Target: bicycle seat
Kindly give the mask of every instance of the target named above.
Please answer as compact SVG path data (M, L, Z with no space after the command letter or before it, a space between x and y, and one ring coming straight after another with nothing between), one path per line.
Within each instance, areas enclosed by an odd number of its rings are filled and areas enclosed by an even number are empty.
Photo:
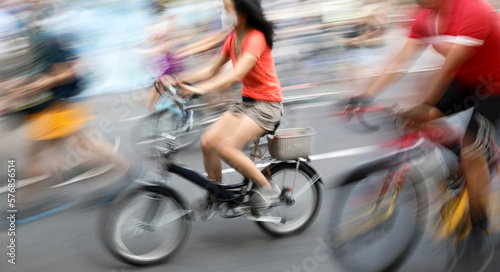
M271 131L266 131L265 135L274 135L279 127L280 125L280 121L278 121L275 125L273 130Z

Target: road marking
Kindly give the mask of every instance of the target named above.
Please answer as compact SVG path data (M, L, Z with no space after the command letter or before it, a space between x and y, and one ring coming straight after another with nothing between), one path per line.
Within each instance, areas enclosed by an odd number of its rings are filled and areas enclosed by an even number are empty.
M150 114L144 114L146 115L141 115L125 119L120 120L120 122L133 121L138 120L144 118Z
M33 184L42 180L44 180L50 177L50 175L49 173L45 173L45 174L38 176L33 177L18 181L16 187L17 189ZM1 188L0 189L0 194L4 193L8 191L8 187L6 186Z
M350 93L353 91L338 91L334 92L329 92L316 94L302 95L289 97L285 99L284 99L282 103L285 104L292 102L304 100L306 100L318 98L323 96L327 96L345 93Z
M121 139L120 137L116 137L115 139L115 143L113 147L113 154L116 155L119 149L121 143Z
M90 170L82 174L72 178L66 182L49 187L49 189L61 187L70 184L83 180L91 178L102 174L110 170L114 165L114 163L101 167L97 167ZM19 181L16 187L18 189L38 182L46 179L50 177L50 173L45 173L45 174L31 178L25 179ZM4 193L8 191L8 186L3 186L5 187L0 188L0 194Z
M311 161L329 159L334 158L350 156L364 154L372 152L377 150L380 147L377 145L370 145L372 146L367 146L336 151L327 153L319 154L310 156Z
M316 108L321 107L332 106L332 109L335 104L335 103L331 101L329 102L323 102L309 103L304 105L298 106L292 106L288 109L291 110L303 109L312 108ZM286 118L286 113L285 116Z
M284 97L283 103L284 103L301 100L305 100L317 98L322 96L326 96L345 93L349 93L354 92L351 90L347 90L349 91L344 91L326 92L315 94L301 95L289 97ZM293 91L315 86L314 84L304 84L302 85L287 87L282 88L283 91ZM144 114L146 115L141 115L133 117L120 120L119 121L119 122L123 122L134 121L142 119L150 115L151 114ZM129 126L125 127L122 127L124 128L128 128ZM119 128L118 130L123 129Z
M311 83L308 83L304 84L290 86L282 87L282 91L294 90L298 90L310 87L313 87L317 85L318 84Z
M360 147L330 152L328 153L318 154L310 156L311 161L316 161L335 158L351 156L364 154L376 151L380 148L378 145L371 145L369 146ZM222 172L224 174L235 172L235 170L231 168L227 168L229 169L223 169ZM259 164L255 165L259 168L265 167L271 163L264 163L263 164ZM204 173L205 177L208 174Z
M354 148L342 150L326 153L313 155L309 157L312 161L316 161L335 158L351 156L364 154L376 151L379 147L376 145L367 146ZM54 188L64 186L72 183L90 178L101 174L109 170L114 166L112 164L102 167L98 167L84 173L65 182L51 187ZM44 175L33 179L29 179L22 183L18 184L18 188L20 188L36 182L42 179L48 178ZM223 174L232 173L236 171L231 168L221 170ZM260 163L256 165L259 168L265 167L271 163ZM7 192L8 189L6 185L5 187L0 188L0 194ZM207 176L207 173L203 173L203 175ZM118 143L119 146L119 140Z
M76 182L95 177L104 173L110 170L114 167L114 163L112 163L101 167L97 167L90 170L84 173L72 178L66 182L62 183L49 187L49 189L57 188L71 184Z

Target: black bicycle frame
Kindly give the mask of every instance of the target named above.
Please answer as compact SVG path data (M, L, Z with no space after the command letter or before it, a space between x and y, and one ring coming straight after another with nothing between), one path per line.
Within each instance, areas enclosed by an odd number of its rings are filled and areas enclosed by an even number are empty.
M236 203L242 203L244 195L241 193L237 193L237 190L241 190L249 184L249 182L247 179L241 183L229 185L223 185L213 181L205 177L199 173L185 166L173 161L168 161L165 166L167 171L178 175L196 184L204 189L209 192L212 196L216 197L218 201L222 201Z

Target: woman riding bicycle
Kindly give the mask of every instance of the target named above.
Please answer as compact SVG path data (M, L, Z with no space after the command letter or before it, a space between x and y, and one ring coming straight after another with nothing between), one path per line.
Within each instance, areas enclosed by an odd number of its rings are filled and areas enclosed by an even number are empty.
M175 79L171 77L162 77L163 83L174 84L181 82L193 82L198 83L195 87L180 83L180 87L191 93L203 94L212 90L222 90L242 80L242 101L232 106L202 137L201 144L205 169L209 178L222 183L222 173L221 158L232 167L253 182L258 186L250 200L254 206L265 206L280 195L280 191L276 186L272 185L248 157L241 150L248 142L257 137L261 137L266 131L272 131L283 114L282 93L271 52L274 32L271 23L265 19L261 5L258 0L224 0L224 18L234 26L234 30L225 41L221 54L210 70L187 76L179 76ZM216 78L224 66L230 59L234 67L232 72Z

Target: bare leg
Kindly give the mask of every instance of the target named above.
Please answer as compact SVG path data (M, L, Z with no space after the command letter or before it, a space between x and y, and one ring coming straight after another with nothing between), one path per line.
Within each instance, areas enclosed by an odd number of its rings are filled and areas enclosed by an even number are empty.
M209 178L214 180L222 184L222 170L221 161L218 153L217 148L220 144L237 126L240 121L240 117L228 112L227 112L209 128L208 131L203 134L201 141L201 150L202 148L204 166Z
M491 190L489 169L487 163L484 153L481 150L468 148L475 142L475 135L467 132L463 142L460 156L461 160L460 170L464 172L467 187L469 195L470 215L473 222L477 222L483 220L487 213L489 193ZM431 119L436 119L441 117L444 115L438 110L434 108L431 112Z
M86 150L86 155L82 157L82 164L88 164L103 167L110 165L112 168L104 173L89 179L95 181L91 183L94 190L108 185L124 175L130 167L130 164L125 157L119 153L114 151L114 147L110 142L103 138L98 140L91 140L83 133L79 133L76 135L78 144L82 150Z
M473 222L479 222L483 220L487 214L489 194L491 190L489 169L487 163L484 153L481 150L468 148L473 144L475 138L470 135L466 135L461 154L461 165L463 168L466 180L466 184L469 194L470 214Z
M48 154L54 150L60 141L61 140L46 140L44 141L31 141L25 153L25 158L24 169L21 173L21 180L17 183L21 188L18 189L18 197L16 201L21 209L31 207L38 203L46 199L55 193L55 191L46 189L53 183L53 177L51 169L48 164L47 158L49 158Z
M262 136L265 130L245 115L243 115L237 127L233 129L233 133L222 142L217 148L218 152L225 162L227 163L237 171L259 186L267 188L271 188L271 186L267 180L251 159L246 156L241 150L249 142L255 138Z
M152 87L147 96L147 107L150 112L152 112L156 111L156 104L158 101L160 96L156 90L155 87Z
M473 144L475 140L475 135L467 131L463 142L460 156L461 160L460 169L459 171L463 171L466 181L466 185L469 195L470 214L472 222L479 222L483 220L487 214L489 196L489 192L491 192L490 177L488 166L485 155L480 149L470 148ZM438 109L434 108L429 115L431 120L442 117L443 115Z

